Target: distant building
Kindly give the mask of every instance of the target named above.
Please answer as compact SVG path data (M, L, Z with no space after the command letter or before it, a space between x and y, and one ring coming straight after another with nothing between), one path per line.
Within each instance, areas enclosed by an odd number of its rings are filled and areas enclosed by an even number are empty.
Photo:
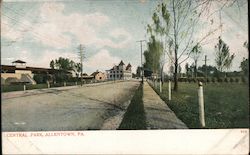
M130 63L126 66L122 60L121 61L118 66L115 65L114 67L109 70L106 70L107 74L108 81L109 80L128 80L132 78L132 71L131 69L132 67Z
M26 62L19 60L17 60L11 63L14 65L1 65L1 84L14 84L21 83L32 84L36 84L36 82L33 78L35 74L43 74L48 76L53 75L57 73L64 72L66 72L66 74L71 75L71 73L66 71L54 69L44 68L32 67L28 67L26 66Z
M92 77L93 75L93 78L97 81L103 81L107 79L107 78L106 74L97 70L97 71L91 74Z

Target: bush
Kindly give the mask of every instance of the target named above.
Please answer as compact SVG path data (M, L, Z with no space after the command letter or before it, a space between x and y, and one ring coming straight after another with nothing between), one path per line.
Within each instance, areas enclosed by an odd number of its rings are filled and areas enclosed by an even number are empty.
M217 81L215 80L217 79L213 78L210 80L214 83Z
M232 84L234 81L234 80L231 76L230 81Z
M228 83L226 82L228 82L228 78L224 78L224 82Z
M239 80L238 78L237 78L235 78L235 82L237 82L238 84Z
M206 82L208 82L208 83L212 81L208 78L207 78Z
M217 78L217 81L220 83L224 81L220 78Z
M194 78L192 78L191 81L192 82L196 83L198 81Z
M246 83L247 80L246 79L243 75L241 78L241 82L244 83Z

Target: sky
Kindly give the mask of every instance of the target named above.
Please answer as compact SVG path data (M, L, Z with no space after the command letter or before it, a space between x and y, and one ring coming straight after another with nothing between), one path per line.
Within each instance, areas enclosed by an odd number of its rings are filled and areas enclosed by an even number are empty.
M68 58L76 62L80 62L78 54L80 43L85 47L84 51L85 57L83 65L83 71L89 74L97 70L104 71L109 69L123 60L125 64L131 63L133 72L136 72L136 67L140 65L141 61L141 56L140 45L137 40L147 40L146 29L146 25L151 22L152 15L159 1L155 0L92 0L44 1L40 0L32 1L23 0L18 2L9 0L3 2L2 6L1 27L1 64L10 65L12 61L19 59L27 62L27 66L40 67L44 67L48 68L50 61L62 57ZM248 32L247 3L240 8L234 7L224 9L221 15L222 17L223 28L209 37L208 43L202 47L203 55L208 55L208 65L214 65L215 54L214 53L214 47L218 41L218 36L222 36L222 38L229 46L230 52L237 54L233 63L232 70L239 70L240 63L244 57L248 57L248 51L243 47L243 43L248 40ZM219 20L219 14L214 14L212 17L214 22L212 26L207 16L200 19L204 23L201 31L195 34L197 37L205 33L210 28L218 26ZM220 6L215 3L211 8L211 12ZM202 57L197 63L201 66L204 62ZM188 58L187 62L191 64L193 60ZM146 50L146 43L143 43L143 49Z

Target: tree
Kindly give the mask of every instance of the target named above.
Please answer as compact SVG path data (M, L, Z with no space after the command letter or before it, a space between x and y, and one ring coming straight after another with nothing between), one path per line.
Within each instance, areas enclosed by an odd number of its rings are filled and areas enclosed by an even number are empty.
M195 79L197 76L197 64L198 60L200 57L202 49L200 45L199 44L198 42L192 49L191 52L191 57L194 61L194 73Z
M248 77L249 75L249 59L243 58L243 60L240 65L241 71L242 71L244 75Z
M54 65L56 69L67 71L70 71L74 69L74 63L75 65L74 61L68 59L68 58L58 57L60 58L56 59ZM52 60L50 64L53 64L53 60Z
M215 47L215 53L216 51L215 56L216 56L215 61L217 68L220 72L223 72L225 68L226 69L230 69L232 62L235 56L234 54L230 55L229 48L229 46L220 38L222 37L218 37L219 41L217 45Z
M177 91L178 87L178 69L180 65L188 59L191 53L192 47L196 46L194 43L195 41L197 46L200 43L208 36L212 34L216 30L211 30L206 35L199 39L193 37L194 32L196 28L199 19L203 11L203 5L210 3L211 2L206 0L202 1L198 1L182 0L178 1L174 0L165 1L160 3L157 8L153 15L153 19L155 27L156 32L164 43L164 48L163 46L164 52L169 56L169 62L171 62L174 67L174 90Z
M78 78L81 72L81 63L75 63L74 67L74 71L76 74Z
M53 59L50 63L50 66L53 70L55 67L55 63Z
M155 73L158 73L158 71L160 67L160 59L162 52L162 43L157 40L156 39L154 35L152 33L148 43L147 44L147 50L144 51L144 55L145 59L146 60L144 64L144 68L148 68L149 69Z
M50 67L53 69L57 69L60 71L56 72L55 77L54 77L56 81L62 82L63 81L67 81L69 78L67 74L68 71L75 71L76 64L75 63L75 62L67 58L59 57L60 58L51 61L50 63Z
M185 65L186 75L186 77L189 77L189 64L187 62Z
M181 71L182 69L180 65L179 65L178 69L179 77L181 77Z
M204 74L207 70L208 75L210 75L214 74L218 72L217 68L214 66L208 65L210 66L203 65L200 67L198 67L198 70L202 71Z

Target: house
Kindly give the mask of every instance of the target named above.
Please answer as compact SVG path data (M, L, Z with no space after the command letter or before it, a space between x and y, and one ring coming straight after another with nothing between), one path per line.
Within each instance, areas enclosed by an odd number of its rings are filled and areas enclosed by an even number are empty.
M1 65L1 84L16 84L21 83L32 84L36 84L36 81L33 79L35 74L41 74L49 76L55 75L57 73L65 72L66 74L70 76L71 74L71 73L66 71L54 69L45 68L31 67L26 66L26 62L19 60L15 60L17 61L12 62L12 65Z
M103 81L107 79L107 78L106 74L97 70L97 71L92 73L91 76L93 76L94 80L99 81Z
M116 65L112 68L110 70L106 70L107 74L107 79L110 80L128 80L132 78L132 71L131 69L132 67L130 63L126 66L122 60L121 61L118 66Z

